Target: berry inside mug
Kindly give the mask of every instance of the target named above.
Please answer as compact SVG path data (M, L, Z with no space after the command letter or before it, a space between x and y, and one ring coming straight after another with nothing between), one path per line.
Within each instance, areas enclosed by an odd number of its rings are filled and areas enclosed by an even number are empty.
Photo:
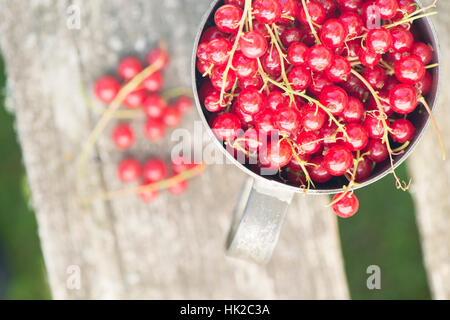
M261 263L268 262L276 244L287 209L295 193L318 194L336 194L330 204L338 217L349 218L357 212L359 204L352 190L366 186L391 173L395 176L397 188L406 190L409 184L396 175L395 170L411 153L419 141L430 119L435 127L442 147L439 132L431 112L436 105L439 79L439 54L436 33L428 16L433 15L435 3L423 8L419 1L405 0L347 1L339 0L214 0L203 18L195 42L192 60L193 87L196 104L202 120L217 145L233 163L250 176L237 205L227 244L228 254Z

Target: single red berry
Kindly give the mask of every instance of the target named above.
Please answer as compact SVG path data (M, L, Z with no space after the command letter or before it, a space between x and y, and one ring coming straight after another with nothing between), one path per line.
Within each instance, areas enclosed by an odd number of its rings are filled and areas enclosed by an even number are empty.
M326 69L330 66L332 62L333 54L330 49L323 45L319 44L314 46L309 49L307 57L307 61L308 65L311 69L311 70L320 72Z
M280 76L282 71L281 64L281 59L279 54L277 50L268 50L263 56L261 59L261 63L264 71L270 76L275 79L279 77Z
M173 195L178 195L182 194L187 190L188 184L187 180L183 180L181 181L171 185L168 189L170 193L175 194Z
M143 82L143 84L144 88L150 92L157 92L161 90L163 85L163 81L164 81L162 74L159 72L155 72L146 78Z
M266 101L265 103L267 107L275 111L284 106L289 104L289 97L284 95L282 91L276 90L275 90L270 92L268 96L266 97Z
M391 106L389 102L389 93L390 92L385 89L384 89L379 92L378 97L379 95L379 102L381 105L385 114L389 117L390 116L394 113L394 111ZM367 110L376 110L378 114L379 110L378 105L373 96L369 99L369 101L367 105Z
M324 157L323 164L328 173L334 176L340 176L344 174L348 170L349 170L353 163L353 156L350 150L347 146L343 145L335 145L328 150Z
M130 57L126 57L120 61L119 65L118 66L118 73L120 77L127 81L132 79L133 78L142 71L142 65L139 59L135 57L131 56Z
M220 102L220 92L216 91L214 91L205 98L204 103L205 108L210 112L217 112L222 110L225 109L226 105L224 99L222 99L222 103L218 103Z
M212 130L218 139L227 141L236 138L241 130L241 123L238 117L231 113L225 113L217 116L212 125Z
M265 167L274 168L281 168L287 165L291 160L293 155L292 153L292 149L289 143L285 140L280 140L278 141L272 141L267 144L266 148L260 152L259 156L261 164Z
M117 79L111 76L105 76L97 80L94 86L94 92L97 98L101 101L105 103L109 103L113 101L120 89L120 84Z
M319 96L324 88L333 84L328 78L325 73L326 72L313 72L312 75L312 80L308 89L313 95L318 96Z
M243 136L242 137L244 140L245 149L251 151L256 151L260 149L263 145L263 141L260 141L264 138L265 134L260 134L257 129L253 128L250 128L245 131Z
M258 74L254 77L250 78L240 78L239 81L239 87L242 89L244 89L252 87L258 89L258 90L261 89L264 84L263 80L260 74Z
M281 17L281 6L278 0L253 0L253 6L252 10L255 17L259 22L266 24L271 24L277 22Z
M229 35L227 33L220 31L216 26L212 26L208 28L203 32L203 33L200 40L201 43L207 43L215 39L220 38L225 38Z
M222 86L225 91L226 91L230 90L233 86L236 80L236 75L234 71L230 68L229 67L227 75L224 82L224 79L225 75L224 75L226 67L226 66L213 67L210 79L213 86L218 90L222 90Z
M410 84L414 84L420 81L424 76L426 70L423 61L419 58L420 57L413 55L403 57L399 60L395 66L395 74L398 80L403 83Z
M288 165L289 169L290 169L293 171L302 171L303 169L302 167L303 163L299 163L297 160L297 158L302 162L308 162L310 161L312 156L308 154L300 154L299 152L298 156L294 157L294 155Z
M187 170L191 169L194 165L191 160L186 157L182 155L179 155L177 156L171 160L171 164L172 170L174 173L178 174Z
M424 65L426 65L430 63L432 59L433 55L433 52L431 47L426 44L422 42L418 42L414 43L411 49L411 55L415 55L419 57L422 61Z
M311 131L303 131L297 135L296 142L300 154L310 154L310 155L314 154L319 151L320 147L321 147L322 143L318 136L318 135Z
M166 106L166 101L158 94L149 94L145 99L143 103L143 109L146 115L151 118L158 118L162 117L162 116L167 105Z
M183 113L188 111L192 108L193 104L192 100L190 97L186 96L179 96L181 97L177 98L173 105Z
M360 35L362 32L363 26L363 22L361 16L355 12L349 11L348 11L341 14L338 19L340 20L344 27L347 35L347 39L351 39L356 37Z
M148 188L142 188L138 190L138 195L143 202L149 203L156 199L159 194L159 191ZM141 185L141 187L147 186L148 185L152 183L153 182L148 181L144 181Z
M283 24L291 24L292 22L293 21L285 17L287 17L296 18L298 14L299 8L297 0L279 0L279 2L281 6L281 13L282 17L279 19L278 23Z
M330 48L338 48L342 47L345 41L347 35L346 30L344 24L340 20L336 19L328 19L322 26L320 30L320 39L324 45Z
M367 114L367 115L363 123L363 124L366 129L368 133L370 138L377 139L379 139L383 137L385 133L385 125L383 124L383 120L381 120L376 117L372 114ZM388 125L387 120L384 120L386 124L387 127Z
M301 123L306 130L313 131L320 130L323 126L327 119L327 115L323 109L315 105L307 104L302 107L301 112Z
M212 64L209 62L198 59L197 62L197 69L200 74L205 74L209 71Z
M280 132L284 132L290 134L295 134L299 129L301 118L300 113L295 109L291 107L286 107L279 108L274 116L274 122L275 126Z
M239 40L239 45L242 52L246 57L255 59L261 57L266 53L268 46L267 41L263 35L257 31L250 31L243 34Z
M164 137L165 131L165 126L163 122L159 119L157 119L149 118L146 122L144 126L144 133L147 138L152 141L156 141L161 139Z
M341 88L337 86L329 86L324 88L320 96L319 100L322 105L329 109L330 112L335 116L340 116L348 104L348 96L346 92Z
M294 42L289 46L288 51L288 59L291 64L295 66L302 66L306 64L306 60L309 48L303 43L299 42Z
M233 103L232 109L232 113L237 116L240 122L243 129L247 129L248 128L250 124L252 124L254 120L254 116L249 114L244 113L239 107L237 100Z
M118 149L125 150L131 147L135 141L134 132L131 127L127 124L125 123L121 123L123 124L119 124L114 128L112 136L114 142Z
M344 195L344 197L332 205L333 210L336 214L337 215L342 218L347 218L351 217L355 215L359 208L359 202L355 195L352 193L348 193ZM333 201L333 202L341 197L342 197L343 193L339 193L334 196Z
M376 5L379 9L379 13L381 18L387 20L394 18L397 13L398 8L398 4L397 0L376 0Z
M372 67L376 65L380 62L381 58L381 55L377 53L373 52L368 49L359 48L361 49L358 52L358 56L360 61L364 66L368 67Z
M398 0L398 2L399 10L398 10L396 15L393 20L395 21L402 20L405 16L409 15L415 11L417 7L417 5L415 1L413 0Z
M326 13L324 7L318 2L311 0L306 3L306 6L310 17L313 23L321 25L324 21L326 17ZM298 19L303 26L305 26L309 27L309 25L307 17L305 11L305 7L304 9L303 6L299 9Z
M337 9L337 4L335 0L318 0L319 2L320 3L321 3L325 10L326 18L330 18L330 17L334 16L335 13Z
M274 121L275 115L274 111L270 109L266 109L259 113L254 116L253 123L255 127L260 133L264 133L268 134L275 130L275 126Z
M237 6L231 5L224 5L219 7L216 12L214 18L216 26L222 31L228 33L233 33L239 28L239 24L241 20L243 14L243 10Z
M413 86L406 84L399 84L390 91L389 98L390 104L395 112L402 114L406 114L410 113L416 109L417 103L417 97L416 92Z
M349 61L345 58L341 56L334 56L332 60L332 62L330 66L325 72L327 76L332 82L337 83L343 82L347 80L351 72L351 66Z
M163 117L163 121L167 127L176 127L180 124L181 120L181 111L177 108L174 106L173 106L166 108L164 111Z
M350 123L360 123L364 115L364 107L361 101L353 96L349 96L349 101L346 108L345 107L342 114L343 120L344 118L345 123L349 124Z
M224 0L225 4L229 4L234 5L241 8L244 8L245 4L245 0Z
M357 169L356 167L355 181L360 182L364 181L365 180L369 177L372 172L373 168L373 161L371 161L368 157L364 157L363 159L358 162ZM353 173L353 167L349 170Z
M169 55L166 51L159 48L157 48L150 51L147 56L147 61L148 65L152 65L156 63L157 61L158 65L158 70L165 68L169 63L170 57L169 59Z
M414 85L415 88L418 94L418 96L424 96L429 93L430 89L431 90L433 79L430 72L426 71L425 75L422 80L421 80Z
M127 109L128 108L133 109L138 108L142 106L146 97L146 93L145 89L137 89L128 94L124 100L123 103Z
M390 134L392 138L395 142L402 143L404 143L412 139L413 135L414 135L415 129L413 125L409 120L405 119L396 119L391 125L391 129Z
M362 74L372 87L379 90L383 88L385 84L386 79L386 75L385 70L378 66L374 66L374 67L365 69Z
M142 173L142 168L140 164L136 159L132 158L126 158L119 163L118 168L118 175L121 181L126 183L135 181L139 179Z
M250 78L255 76L258 71L258 62L256 59L252 59L247 57L240 52L237 52L234 56L232 61L232 65L235 72L238 78Z
M338 7L341 12L353 11L357 11L362 6L363 0L336 0Z
M286 48L289 48L293 43L300 42L302 38L303 34L303 33L300 29L296 28L288 28L283 31L280 36L282 43Z
M300 92L306 89L309 85L311 81L311 78L310 71L305 68L307 67L299 66L295 66L287 75L288 80L293 90Z
M227 63L229 59L229 53L232 48L231 42L226 39L222 38L218 38L209 42L206 48L205 53L209 62L213 63L214 65L219 66L223 65Z
M369 139L369 136L367 131L364 126L361 125L357 123L351 123L346 125L345 130L347 136L344 135L346 144L350 149L352 151L358 151L364 149L368 143Z
M351 40L346 42L346 46L344 46L344 50L342 53L342 55L348 58L357 58L358 56L359 51L361 48L360 42L359 39L354 39L356 40Z
M385 144L380 141L382 140L378 139L370 139L370 140L366 149L364 150L368 152L368 158L373 161L379 163L379 162L383 162L388 156L388 150Z
M265 98L262 93L257 90L253 88L244 89L239 95L238 98L239 109L240 108L242 112L253 115L261 111L264 107Z
M368 33L366 38L366 42L367 48L371 51L379 54L383 54L389 51L392 46L393 39L390 32L386 28L380 27L379 28L371 29Z
M330 180L333 176L329 174L324 165L324 161L322 156L316 156L308 162L312 164L307 167L308 168L308 172L312 180L319 183L324 183Z
M148 181L155 182L160 181L164 179L167 173L167 169L164 161L158 158L151 158L144 164L143 173L144 178Z
M414 38L411 32L403 27L404 26L396 26L390 30L391 35L393 40L393 44L392 47L395 52L401 53L410 51L414 42Z

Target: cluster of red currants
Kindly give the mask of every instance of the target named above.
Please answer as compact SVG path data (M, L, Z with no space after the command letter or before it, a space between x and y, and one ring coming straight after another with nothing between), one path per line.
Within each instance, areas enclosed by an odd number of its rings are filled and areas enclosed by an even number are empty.
M428 44L420 41L420 34L414 30L413 22L423 10L412 0L224 0L224 4L217 9L214 16L215 25L204 30L197 51L197 69L205 78L199 90L199 96L208 115L211 127L217 138L243 152L247 158L258 157L258 169L266 167L277 168L279 178L288 183L302 187L333 182L344 177L349 181L345 192L336 195L332 203L335 211L341 217L350 217L358 210L358 201L351 190L354 185L369 178L377 163L387 161L402 152L414 135L415 127L406 117L416 109L419 102L427 104L423 96L430 91L433 79L427 65L432 61L433 51ZM277 139L273 140L274 131Z
M186 96L179 96L169 105L161 92L164 80L162 72L169 62L169 56L167 52L161 49L154 49L147 56L147 62L150 67L156 60L163 61L162 67L144 79L141 83L137 83L136 88L124 97L122 103L127 109L139 109L147 116L143 131L146 137L153 142L163 138L167 127L177 127L181 121L182 114L192 108L192 99ZM141 62L137 57L129 56L121 60L118 66L117 73L122 80L123 84L115 77L107 75L97 80L94 86L94 93L101 102L109 104L115 100L123 86L132 81L144 70ZM147 161L143 166L133 157L127 157L119 163L117 170L119 179L124 183L142 181L142 186L160 182L167 178L168 172L165 162L158 158L153 158ZM119 122L112 131L112 139L117 148L122 151L129 149L135 143L136 135L129 122ZM192 167L181 157L172 161L171 166L173 175L179 174ZM137 192L144 202L149 202L156 198L159 193L158 189L142 188ZM187 189L187 181L180 179L167 187L172 194L181 194Z

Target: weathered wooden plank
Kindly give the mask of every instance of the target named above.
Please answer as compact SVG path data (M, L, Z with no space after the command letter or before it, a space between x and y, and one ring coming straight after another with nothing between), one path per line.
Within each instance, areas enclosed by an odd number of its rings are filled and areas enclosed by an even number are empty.
M6 61L10 87L10 104L17 117L17 128L27 170L51 287L55 298L284 298L348 298L335 217L324 206L327 200L323 197L299 197L294 201L273 259L269 266L263 267L224 257L224 242L231 218L231 212L245 175L230 165L211 165L202 177L192 182L189 192L179 198L164 193L155 203L144 205L133 196L83 206L76 195L121 188L114 169L122 155L115 151L107 133L101 138L89 163L87 178L80 182L76 181L75 171L76 156L97 118L88 111L79 89L80 82L90 88L95 78L113 69L120 57L128 53L138 52L141 56L161 38L167 41L174 60L167 73L167 87L190 84L189 66L192 43L198 21L210 1L205 0L123 1L55 1L34 0L25 2L2 1L0 16L0 36L2 50ZM164 154L169 158L168 145L174 145L168 139L161 143L151 144L142 140L131 152L142 160L151 155ZM67 9L70 4L78 4L82 15L80 31L66 28ZM73 290L67 281L72 279L67 272L72 264L80 268L82 281L79 290ZM196 116L193 111L183 122L183 126L192 131ZM136 129L139 133L142 123L136 123Z
M420 231L426 268L433 297L437 299L450 299L450 196L450 161L442 161L438 140L431 125L409 161L409 166L413 179L413 184L411 189L416 204L417 220ZM438 6L439 15L433 17L440 41L440 47L442 60L440 61L441 73L441 85L439 93L439 102L435 115L447 148L447 155L449 150L450 132L449 122L450 116L447 111L450 98L449 84L450 80L450 65L446 58L450 51L450 40L448 36L450 29L448 22L448 16L450 12L450 1L439 1Z

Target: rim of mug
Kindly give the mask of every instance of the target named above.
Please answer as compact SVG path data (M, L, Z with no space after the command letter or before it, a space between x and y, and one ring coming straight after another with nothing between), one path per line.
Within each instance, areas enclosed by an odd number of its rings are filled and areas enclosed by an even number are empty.
M326 189L314 189L316 188L305 189L286 184L277 180L269 179L254 172L238 161L224 148L223 143L217 139L212 130L205 115L198 95L197 80L197 57L196 52L205 27L218 3L224 0L213 0L208 8L202 17L195 37L191 60L191 78L193 94L197 110L204 126L206 126L208 133L216 146L220 149L231 162L248 175L256 179L270 183L277 187L282 188L288 191L298 193L304 193L314 195L324 195L335 194L344 191L343 187ZM422 129L418 132L415 140L400 157L395 159L393 169L397 169L412 153L423 136L430 124L430 116L428 115L425 123ZM434 53L436 54L436 61L440 62L440 47L435 27L430 18L428 16L419 19L424 21L428 26L432 36ZM383 178L392 173L392 166L390 165L383 170L375 175L353 187L353 191L367 186ZM439 95L440 81L440 64L436 68L435 77L437 85L433 97L433 103L430 107L431 112L435 111ZM422 7L421 0L414 1Z

